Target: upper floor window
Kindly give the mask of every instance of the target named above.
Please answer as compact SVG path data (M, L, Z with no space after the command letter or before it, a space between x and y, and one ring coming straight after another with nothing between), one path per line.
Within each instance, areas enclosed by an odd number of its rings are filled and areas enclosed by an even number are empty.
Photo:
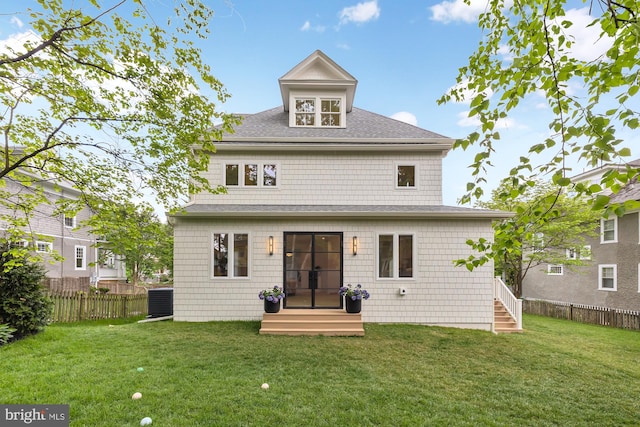
M397 180L396 183L398 188L416 188L416 169L415 165L397 165L396 170L396 176Z
M599 280L598 289L603 290L616 291L617 287L617 265L614 264L610 265L599 265Z
M413 235L395 234L382 234L378 236L378 278L413 278L414 253Z
M559 265L548 265L548 269L547 271L548 275L563 275L563 270L564 272L563 265L557 264Z
M617 216L609 219L601 219L601 243L613 243L617 242Z
M213 259L213 277L248 277L249 253L248 234L244 233L213 233L213 249L212 253Z
M344 113L343 108L343 98L312 96L310 97L296 97L293 103L295 107L293 117L292 126L303 127L344 127L343 122Z
M69 216L65 215L64 220L64 226L68 228L74 228L76 225L76 217L74 216Z
M238 163L225 165L225 185L228 187L240 186L245 187L277 187L277 173L278 165L271 163L267 164L249 163L244 164Z
M36 242L36 252L45 253L51 252L53 246L51 242L37 241Z

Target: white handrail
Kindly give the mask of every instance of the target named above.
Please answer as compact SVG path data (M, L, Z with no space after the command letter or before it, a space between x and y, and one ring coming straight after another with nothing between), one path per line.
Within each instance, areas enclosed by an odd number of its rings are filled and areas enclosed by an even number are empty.
M517 327L520 331L522 328L522 300L516 298L506 285L501 279L500 277L494 277L494 297L500 301L504 305L506 309L516 322Z

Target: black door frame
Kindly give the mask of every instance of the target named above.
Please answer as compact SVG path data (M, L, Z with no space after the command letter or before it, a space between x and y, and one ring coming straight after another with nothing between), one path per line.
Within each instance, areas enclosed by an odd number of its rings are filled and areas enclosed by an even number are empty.
M311 266L316 265L315 260L316 255L315 238L318 235L331 235L340 237L340 257L339 280L338 288L342 286L344 269L344 233L333 231L326 232L320 231L285 231L283 234L283 285L285 292L287 292L287 256L288 248L286 247L287 237L293 235L311 235L311 253L312 257L311 262ZM318 275L318 271L314 268L312 270L308 270L311 293L311 302L310 306L291 307L287 307L287 297L284 301L284 308L299 309L321 309L342 308L343 303L341 297L335 306L316 306L316 295Z

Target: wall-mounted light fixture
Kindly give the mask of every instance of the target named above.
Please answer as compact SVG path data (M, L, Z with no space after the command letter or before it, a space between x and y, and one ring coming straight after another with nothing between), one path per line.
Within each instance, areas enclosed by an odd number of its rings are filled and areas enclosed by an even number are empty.
M270 256L273 255L274 251L274 240L273 236L269 236L268 239L268 251Z
M352 241L352 252L354 256L357 255L358 247L358 240L357 236L353 236Z

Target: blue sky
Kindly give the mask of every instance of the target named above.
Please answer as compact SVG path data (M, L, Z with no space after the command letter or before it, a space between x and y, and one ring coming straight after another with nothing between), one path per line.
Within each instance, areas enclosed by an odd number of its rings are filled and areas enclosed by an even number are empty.
M487 1L472 1L472 6L467 6L460 0L441 1L395 0L272 0L211 0L206 3L216 12L210 26L211 36L205 41L198 42L205 61L212 67L213 73L226 87L233 97L219 109L237 113L256 113L282 104L277 79L318 48L358 79L354 106L387 116L397 117L423 128L454 138L461 138L476 129L476 123L464 118L469 106L462 103L438 106L436 100L454 84L459 68L465 65L468 57L475 49L482 35L477 27L477 17ZM487 194L530 147L548 136L549 113L542 99L533 98L523 105L514 116L500 124L502 139L497 145L499 155L488 175ZM453 205L462 195L472 172L467 167L473 160L475 150L449 152L444 161L444 182L443 197L445 204ZM26 29L27 16L3 13L21 11L32 1L0 4L0 44ZM594 35L588 28L573 33L578 41L575 54L592 54L598 50L594 45ZM174 7L172 0L144 0L148 10L161 23ZM574 20L587 22L588 5L577 0L571 14ZM74 7L81 5L83 0L74 0ZM582 172L583 168L576 164L575 173ZM102 4L116 4L114 0Z

